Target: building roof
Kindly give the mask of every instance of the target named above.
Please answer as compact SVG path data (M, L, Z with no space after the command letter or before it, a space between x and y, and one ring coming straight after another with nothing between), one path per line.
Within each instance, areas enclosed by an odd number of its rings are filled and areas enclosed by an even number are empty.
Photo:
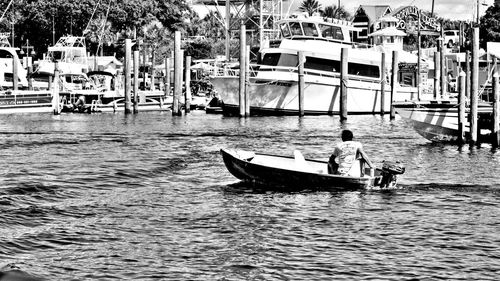
M395 17L388 15L382 17L378 20L381 22L399 22L399 19Z
M406 33L400 30L395 27L389 27L382 29L372 33L367 36L399 36L403 37L406 36Z
M375 21L389 13L393 12L392 11L391 7L388 5L360 5L356 13L357 14L360 10L364 11L370 22L371 23L375 22Z

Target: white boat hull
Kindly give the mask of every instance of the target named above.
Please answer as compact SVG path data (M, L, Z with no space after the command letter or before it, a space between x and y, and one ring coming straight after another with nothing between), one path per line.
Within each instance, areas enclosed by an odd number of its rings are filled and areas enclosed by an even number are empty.
M297 81L289 80L276 80L257 78L250 78L250 82L248 90L251 110L251 114L260 115L270 115L295 114L299 111L298 90L298 85ZM304 104L304 108L305 114L338 114L340 110L340 90L338 78L327 78L325 82L315 81L306 81L305 85ZM380 84L377 82L351 80L348 85L347 108L349 114L372 114L381 112L381 95ZM225 109L233 109L238 108L239 102L239 77L235 76L222 76L212 78L212 83L224 102ZM396 101L401 101L410 100L414 97L415 93L411 91L398 91L398 95L394 97ZM389 113L391 102L391 94L390 87L386 86L385 94L384 111Z
M448 101L442 102L435 101L429 102L403 102L394 104L395 110L402 118L410 121L416 132L425 138L434 142L457 142L459 133L458 106L456 101L452 102ZM491 130L487 129L490 125L482 119L487 120L491 113L492 109L490 104L485 103L479 105L478 113L480 118L478 123L480 140L487 138ZM470 138L470 124L466 115L464 126L464 130L465 138ZM468 114L468 108L465 113Z

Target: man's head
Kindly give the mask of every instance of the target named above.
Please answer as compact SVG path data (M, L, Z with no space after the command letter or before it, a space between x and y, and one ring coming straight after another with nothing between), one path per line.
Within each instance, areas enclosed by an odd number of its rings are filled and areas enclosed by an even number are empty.
M353 137L353 135L352 131L345 129L347 130L343 130L341 134L342 141L352 141Z

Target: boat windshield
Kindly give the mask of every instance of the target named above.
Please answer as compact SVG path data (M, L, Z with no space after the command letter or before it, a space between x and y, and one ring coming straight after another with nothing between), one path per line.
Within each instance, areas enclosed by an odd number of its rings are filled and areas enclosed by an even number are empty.
M344 40L344 37L342 31L340 27L327 25L319 24L319 27L321 31L322 37L331 39L340 40Z
M303 22L302 25L305 36L318 37L318 31L315 24L313 23L309 23Z
M296 54L278 53L269 53L265 54L262 60L262 64L265 65L272 66L293 67L297 67L298 65L298 57Z
M50 58L57 61L60 61L64 59L64 52L60 51L53 51L52 53L51 51L51 56Z
M292 36L303 36L303 32L300 23L296 22L292 22L288 25L290 26Z

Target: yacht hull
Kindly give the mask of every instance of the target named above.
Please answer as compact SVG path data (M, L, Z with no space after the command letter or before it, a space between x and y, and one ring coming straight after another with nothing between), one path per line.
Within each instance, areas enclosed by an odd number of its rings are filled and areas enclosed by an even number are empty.
M250 111L251 115L295 115L299 112L298 91L298 85L297 81L289 80L274 80L258 78L250 78L248 89L250 104ZM339 114L340 102L340 90L338 78L331 78L330 81L321 82L319 81L306 81L305 85L304 104L304 112L308 115L332 115ZM347 109L349 114L373 114L381 112L381 95L380 84L376 82L357 81L351 80L348 84ZM224 113L229 115L238 114L239 102L239 77L235 76L212 77L212 83L224 103ZM394 99L400 101L411 100L415 94L411 91L398 91L398 95ZM390 87L386 87L385 94L384 111L389 113L391 104L390 99Z

